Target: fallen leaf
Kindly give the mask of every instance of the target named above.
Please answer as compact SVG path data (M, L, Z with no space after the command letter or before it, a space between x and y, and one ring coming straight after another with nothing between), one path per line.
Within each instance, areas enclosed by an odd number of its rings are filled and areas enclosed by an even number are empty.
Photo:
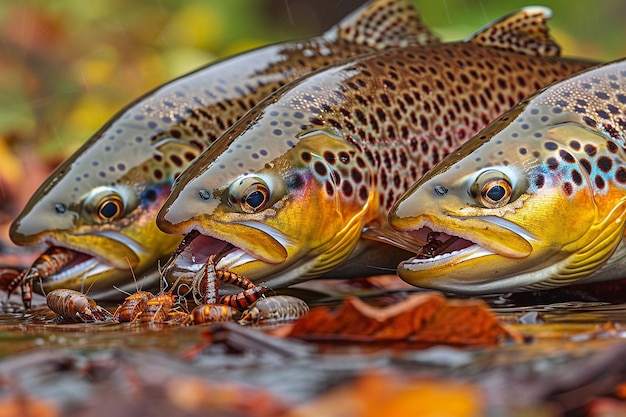
M285 417L302 417L317 416L338 417L342 416L369 417L386 415L390 416L457 417L471 417L484 415L485 408L483 394L480 389L468 383L447 380L425 379L409 380L398 375L389 375L373 373L366 373L347 385L336 388L312 402L299 406L287 413Z
M589 417L618 417L626 415L626 405L623 401L619 401L611 398L599 398L592 401L588 408L588 412L586 415Z
M504 327L482 300L448 300L439 293L430 292L410 295L406 300L388 307L374 307L355 297L348 297L336 312L332 312L326 307L313 308L308 315L294 323L287 336L316 340L337 340L371 342L376 341L401 341L434 344L463 345L495 345L507 337L516 338L512 331Z
M0 400L0 417L12 417L16 416L29 417L56 417L61 415L61 411L57 405L49 401L44 399L21 395L15 395Z
M626 398L626 382L622 382L616 387L615 392L615 396L620 399L625 400Z
M232 383L222 381L218 384L208 382L198 377L189 376L177 378L164 386L165 394L168 400L179 409L191 414L203 412L210 410L212 415L239 415L265 417L278 415L287 408L279 399L262 389L245 389Z

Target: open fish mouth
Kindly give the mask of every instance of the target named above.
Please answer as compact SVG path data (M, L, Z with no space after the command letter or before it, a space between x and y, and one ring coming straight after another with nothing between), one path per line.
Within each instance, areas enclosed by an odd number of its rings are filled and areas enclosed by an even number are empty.
M200 269L206 262L211 255L217 255L216 269L233 269L251 262L259 261L269 264L278 264L285 261L287 257L287 246L291 244L291 240L279 231L262 223L251 221L226 223L211 221L208 226L189 230L178 247L174 252L165 267L174 266L191 271Z
M427 269L437 265L451 263L465 259L469 259L494 253L483 248L477 243L454 234L450 231L436 230L428 226L425 226L417 230L408 233L418 241L426 243L413 249L415 256L403 262L400 266L410 270Z
M498 217L486 216L480 218L462 219L456 219L462 223L467 222L470 227L464 228L462 224L457 228L446 227L445 225L436 225L431 222L425 222L416 230L407 232L418 241L427 243L414 249L415 256L403 262L399 267L413 271L430 269L440 266L450 266L478 258L491 255L497 255L509 258L522 258L528 256L532 250L530 242L536 239L518 225Z
M170 259L163 268L164 273L168 275L168 270L171 269L175 272L196 272L201 269L212 255L216 255L216 268L219 269L229 270L253 261L258 261L258 258L227 241L204 234L196 230L192 230L185 237Z
M244 252L227 242L207 235L202 234L196 230L191 230L183 239L178 247L163 268L164 272L171 268L186 271L197 271L201 269L208 260L211 255L220 254L219 261L222 261L223 257L228 256L229 252Z
M29 272L35 279L36 287L38 285L42 286L42 293L44 293L43 288L51 286L79 278L87 279L91 275L96 274L111 269L112 267L90 254L72 249L64 246L60 246L49 243L49 248L33 262ZM56 255L49 255L52 253Z
M68 234L62 241L53 236L48 236L39 242L48 247L32 264L27 275L33 277L37 286L47 290L53 288L64 286L72 288L81 283L86 283L96 276L103 279L105 275L134 269L139 261L139 256L145 252L145 248L137 242L121 234L107 231L92 234L94 250L72 244L73 240L83 236ZM106 244L107 251L102 251L98 248Z

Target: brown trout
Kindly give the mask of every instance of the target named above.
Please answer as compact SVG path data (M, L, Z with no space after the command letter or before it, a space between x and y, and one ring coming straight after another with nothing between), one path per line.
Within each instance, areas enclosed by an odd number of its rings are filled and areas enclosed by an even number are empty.
M232 270L268 287L285 286L333 272L333 277L380 273L385 267L395 271L398 261L408 253L384 248L375 240L386 240L386 216L395 199L437 162L503 112L536 89L591 65L587 62L558 58L559 48L549 39L545 22L550 10L533 6L507 16L463 42L387 50L348 60L315 72L280 89L244 116L178 178L156 221L160 228L169 233L198 235L185 250L177 251L174 265L189 270L205 262L207 254L221 253L217 268Z
M344 58L392 46L437 42L436 38L423 26L415 10L406 0L373 0L349 16L322 36L264 47L219 61L156 89L120 111L73 155L57 168L35 194L11 227L10 236L19 245L45 244L77 252L74 261L47 275L31 268L32 275L42 281L35 288L44 292L57 288L91 288L90 293L94 298L123 297L123 293L115 288L135 290L133 275L140 280L145 278L144 289L156 283L158 260L166 260L181 238L163 233L155 226L154 217L170 190L173 179L229 126L264 97L284 84L314 69Z
M401 264L398 270L403 279L414 285L461 293L480 294L553 288L574 283L624 278L626 203L626 61L622 60L589 70L552 85L523 101L475 136L426 175L400 199L391 212L390 221L396 229L417 235L439 231L438 241L450 247L427 259L411 259Z

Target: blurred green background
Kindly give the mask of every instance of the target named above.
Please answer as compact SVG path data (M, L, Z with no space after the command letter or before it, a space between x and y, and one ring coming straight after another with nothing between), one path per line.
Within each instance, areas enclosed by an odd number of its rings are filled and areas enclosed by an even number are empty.
M0 198L14 207L7 212L17 211L50 169L73 151L124 105L158 85L217 58L271 42L319 34L363 2L355 0L147 0L140 2L121 0L17 0L0 2ZM626 55L624 19L626 15L626 2L619 0L573 2L569 0L546 0L540 3L512 0L414 0L424 22L445 40L463 39L484 25L508 12L529 4L539 4L552 8L554 15L551 24L553 36L562 44L565 54L611 60Z

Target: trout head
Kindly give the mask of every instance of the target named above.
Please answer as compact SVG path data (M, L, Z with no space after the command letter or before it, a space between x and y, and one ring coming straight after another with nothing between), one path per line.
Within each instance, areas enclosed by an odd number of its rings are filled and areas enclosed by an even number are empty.
M121 145L102 140L89 142L60 166L36 192L10 228L11 239L18 245L42 244L60 247L77 253L72 263L57 270L34 286L35 290L45 293L56 288L91 288L90 292L101 298L118 298L124 295L113 287L134 291L138 285L132 278L142 279L144 272L151 270L163 252L152 250L156 247L171 251L178 245L178 239L160 232L154 221L157 211L169 193L171 173L165 172L162 165L153 163L153 153L159 153L164 159L184 150L178 143L168 143L155 149L142 149L148 144L130 139Z
M573 283L588 277L602 266L613 253L622 239L626 210L623 186L626 179L626 171L623 167L624 151L610 137L585 123L579 114L567 111L570 103L575 103L575 99L553 100L552 104L530 100L522 103L488 127L444 160L408 191L396 204L389 215L392 227L424 240L428 233L435 232L441 248L430 256L413 258L402 263L398 268L399 276L413 285L460 293L479 294L551 288Z
M175 183L172 193L157 217L158 226L167 233L185 234L195 230L202 234L193 241L191 264L205 262L205 257L226 248L226 254L219 259L217 267L232 270L271 287L286 286L332 270L351 253L360 235L365 215L373 204L368 163L358 155L354 145L328 130L312 130L305 133L292 121L304 117L298 109L276 111L271 109L263 110L254 123L236 132L227 132L231 140L220 140L199 158ZM176 262L180 267L184 262L184 252ZM235 127L246 126L247 120L240 121Z

